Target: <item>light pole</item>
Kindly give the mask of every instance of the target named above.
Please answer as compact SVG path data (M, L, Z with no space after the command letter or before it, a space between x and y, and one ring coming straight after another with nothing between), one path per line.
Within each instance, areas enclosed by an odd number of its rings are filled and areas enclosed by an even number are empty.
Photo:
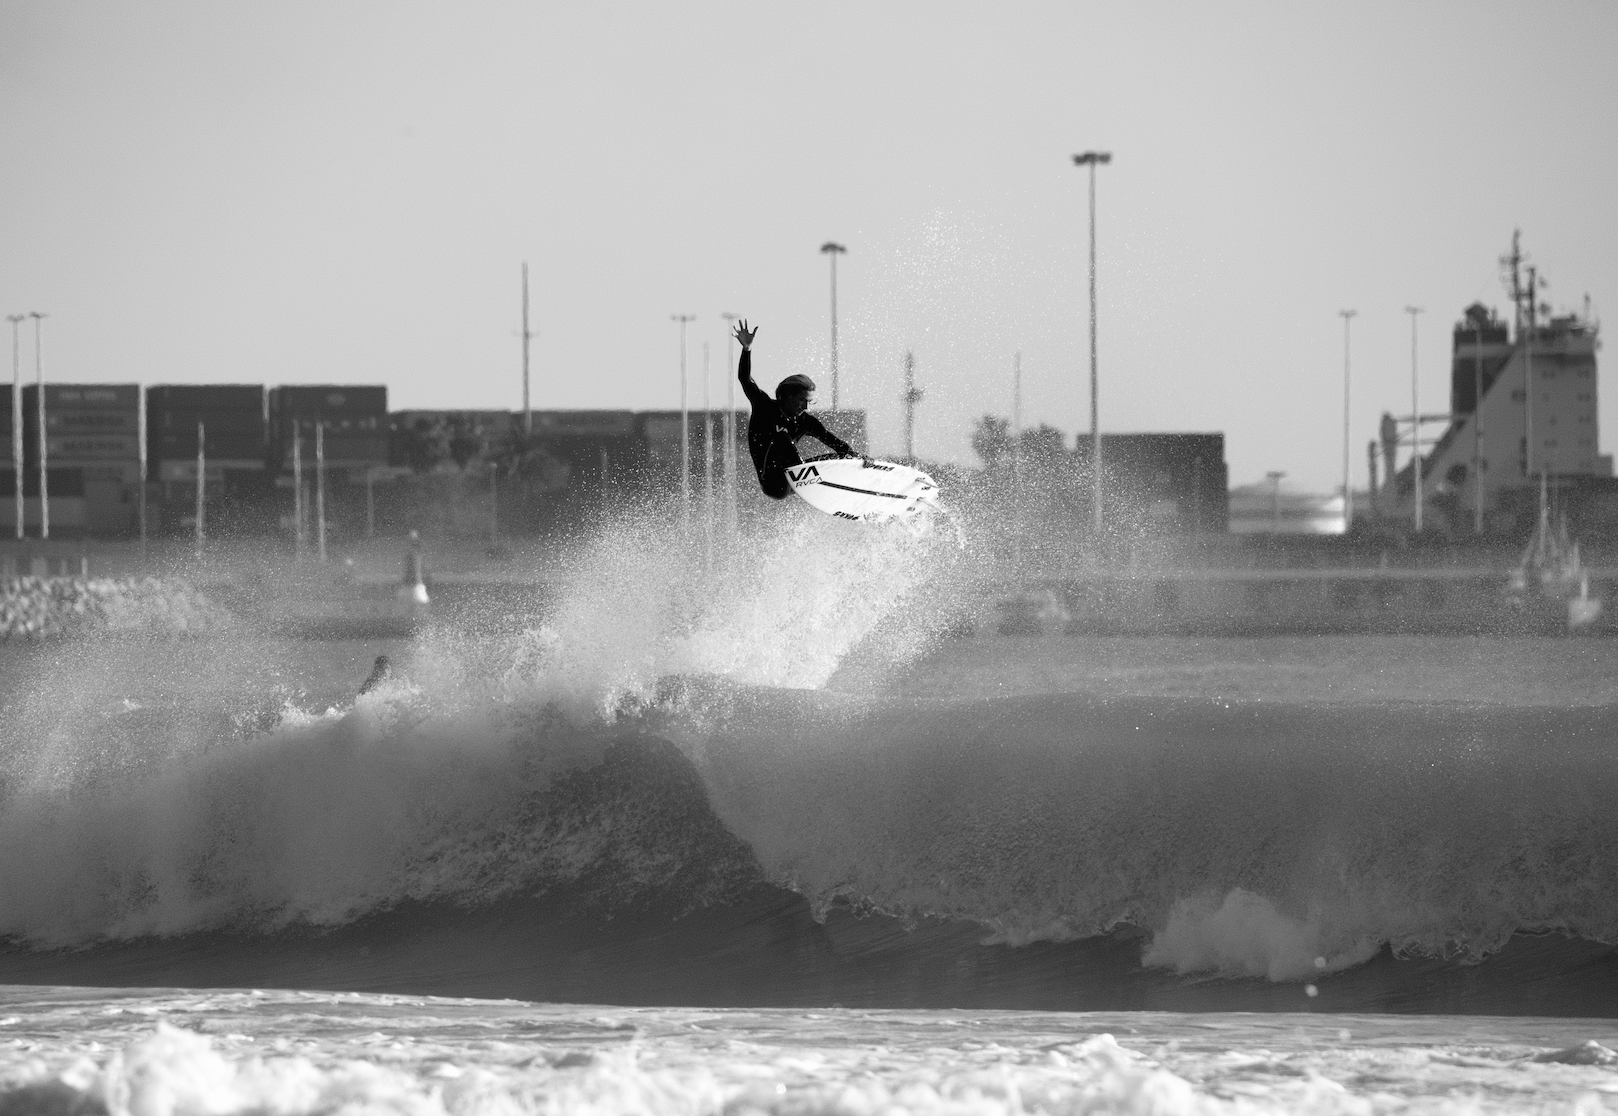
M48 481L48 440L46 434L46 404L43 380L41 348L41 322L47 315L40 312L30 312L29 316L34 320L35 330L38 431L39 477L41 516L41 540L49 538Z
M1534 472L1535 442L1533 395L1534 385L1534 352L1537 329L1537 269L1529 266L1528 273L1526 328L1526 338L1524 348L1524 478L1531 478Z
M530 341L532 335L529 326L529 304L528 263L524 261L521 268L522 290L522 385L524 421L524 438L531 438L533 417L530 394Z
M1014 548L1015 560L1020 586L1023 566L1023 502L1021 456L1022 410L1022 379L1021 350L1014 352L1011 442L1014 529Z
M686 362L686 325L697 317L693 314L673 314L670 319L680 324L680 396L681 430L680 468L682 501L681 506L682 529L689 535L690 517L689 432L688 389Z
M25 539L24 520L24 479L22 399L20 377L20 323L27 317L23 313L6 317L12 325L13 341L13 373L11 423L12 456L14 469L15 487L16 539L21 540Z
M1096 544L1099 545L1103 524L1102 497L1102 454L1099 431L1097 348L1096 247L1095 218L1095 174L1097 165L1110 164L1111 153L1090 151L1073 156L1074 165L1089 167L1089 297L1090 319L1090 376L1092 453L1091 458L1092 484L1093 528Z
M830 368L832 391L832 409L835 413L839 408L839 371L838 348L836 266L838 256L847 252L846 247L834 242L829 241L822 245L820 251L830 257L830 307L831 335Z
M737 526L735 401L734 395L737 379L733 351L734 339L732 325L740 316L723 311L720 316L727 324L727 409L724 422L724 477L727 533L733 535Z
M1280 480L1286 475L1284 471L1268 471L1265 476L1272 482L1272 536L1279 534L1280 526Z
M206 465L205 442L205 423L200 421L197 425L197 442L195 504L195 557L199 560L203 558L206 538L205 511L205 485Z
M1423 489L1421 439L1421 419L1419 407L1419 378L1418 373L1417 324L1419 314L1423 312L1423 308L1408 306L1404 310L1411 316L1412 332L1412 461L1414 504L1414 531L1419 534L1423 528Z
M1483 490L1481 472L1481 414L1483 322L1474 320L1474 329L1476 340L1474 359L1474 394L1472 420L1473 434L1472 476L1474 489L1474 533L1480 535L1483 530Z
M1350 479L1350 324L1357 311L1350 309L1338 311L1344 322L1344 376L1343 449L1342 453L1344 526L1345 535L1351 530L1353 511Z
M714 510L714 457L712 441L713 425L711 410L711 381L710 342L703 341L703 407L704 479L703 529L704 541L704 572L712 567L714 532L713 520Z

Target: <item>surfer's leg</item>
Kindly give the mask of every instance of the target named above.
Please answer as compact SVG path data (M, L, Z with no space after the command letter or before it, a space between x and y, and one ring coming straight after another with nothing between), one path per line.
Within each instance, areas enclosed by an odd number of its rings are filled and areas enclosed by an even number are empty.
M776 500L783 500L792 493L792 488L786 476L784 468L767 470L759 476L761 489L766 496Z

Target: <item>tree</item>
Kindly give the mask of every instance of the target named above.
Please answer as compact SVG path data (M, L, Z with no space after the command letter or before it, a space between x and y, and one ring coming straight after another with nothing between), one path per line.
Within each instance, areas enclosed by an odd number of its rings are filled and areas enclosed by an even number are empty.
M1061 430L1043 422L1038 427L1022 430L1020 440L1020 455L1024 467L1039 471L1053 471L1069 461L1070 455L1065 443L1065 436Z
M465 470L470 462L487 451L487 440L471 421L462 415L454 419L448 438L448 452L461 470Z
M428 474L449 458L448 436L441 422L435 422L423 417L405 426L394 428L393 444L396 455L393 463L405 465L417 474Z
M971 444L974 451L990 472L996 471L1008 461L1012 445L1009 420L986 413L978 420L971 436Z

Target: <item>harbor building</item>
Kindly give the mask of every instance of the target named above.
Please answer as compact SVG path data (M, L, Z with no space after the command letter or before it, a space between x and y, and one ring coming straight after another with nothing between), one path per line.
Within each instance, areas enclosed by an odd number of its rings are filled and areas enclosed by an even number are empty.
M1589 503L1581 498L1612 488L1613 457L1600 452L1598 409L1599 326L1589 314L1567 313L1542 320L1534 272L1522 283L1514 245L1508 277L1519 306L1511 326L1482 304L1468 306L1452 330L1450 407L1445 428L1434 444L1422 446L1421 495L1424 524L1451 533L1521 533L1535 522L1541 483L1561 505ZM1414 518L1415 487L1409 460L1376 495L1381 517ZM1407 417L1392 421L1384 417L1382 451L1390 461L1398 445L1409 447L1412 424Z

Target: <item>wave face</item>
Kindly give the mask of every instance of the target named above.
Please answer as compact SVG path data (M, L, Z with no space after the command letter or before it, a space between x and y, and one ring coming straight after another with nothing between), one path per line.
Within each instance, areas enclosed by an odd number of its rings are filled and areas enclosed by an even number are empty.
M1618 941L1618 889L1613 888L1618 818L1603 805L1618 788L1614 710L1488 710L1436 705L1347 710L1185 700L1104 700L1060 695L926 707L824 701L785 712L775 697L735 706L722 734L704 742L704 766L719 814L756 851L768 876L788 882L820 907L839 899L891 912L971 919L1008 944L1082 938L1128 923L1151 931L1147 965L1295 980L1363 962L1387 944L1398 954L1482 959L1521 931L1559 930L1598 941Z
M1618 879L1617 709L1091 697L1069 693L916 701L828 692L824 684L850 656L893 665L926 650L964 590L953 541L861 532L806 516L748 540L745 562L705 569L641 525L621 525L575 555L556 610L506 636L436 633L411 647L395 677L357 700L325 706L286 680L320 674L312 644L75 645L29 661L0 708L6 739L0 829L0 980L358 988L664 1003L980 1004L1010 1007L1297 1006L1305 982L1325 1007L1584 1012L1618 992Z

